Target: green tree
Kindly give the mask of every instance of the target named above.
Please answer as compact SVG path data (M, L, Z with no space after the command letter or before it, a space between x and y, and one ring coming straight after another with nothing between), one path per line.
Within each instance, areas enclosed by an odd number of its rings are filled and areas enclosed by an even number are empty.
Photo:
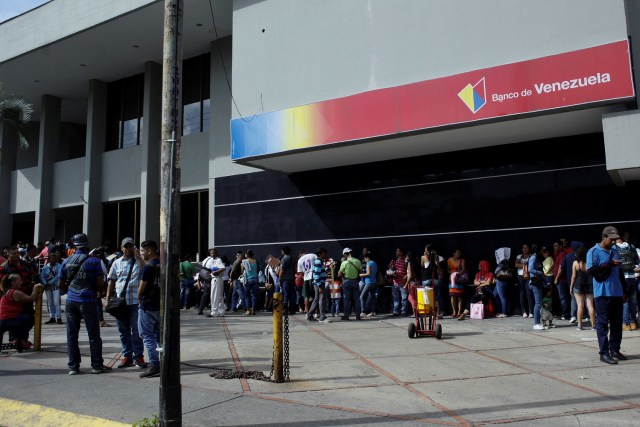
M27 102L27 101L12 94L6 96L2 94L2 85L0 82L0 121L4 124L8 124L15 128L18 134L21 148L26 149L30 146L24 132L31 118L33 111L33 105ZM10 111L14 111L18 113L18 117L17 121L7 116Z

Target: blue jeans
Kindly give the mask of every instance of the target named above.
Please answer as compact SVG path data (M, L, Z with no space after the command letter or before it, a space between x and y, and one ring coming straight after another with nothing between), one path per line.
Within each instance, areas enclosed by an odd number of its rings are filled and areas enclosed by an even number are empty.
M519 274L518 279L518 284L521 314L533 314L534 310L534 297L533 293L531 289L528 285L528 280L525 280L523 276Z
M313 318L313 315L317 308L319 311L319 319L322 320L325 318L325 310L324 297L325 299L324 288L325 285L324 282L319 285L314 284L314 298L309 310L309 313L307 313L307 318Z
M637 286L635 278L626 278L627 286L627 293L628 299L623 305L623 322L626 326L637 321Z
M619 351L622 337L622 315L623 297L597 297L594 299L596 314L596 328L599 346L599 354L607 354L611 351Z
M507 314L508 310L508 283L500 280L496 280L496 285L493 294L494 300L496 304L496 311L500 314Z
M45 290L46 297L49 313L50 318L61 319L61 301L60 290L56 288L56 289L52 288Z
M67 339L68 361L68 367L71 371L79 369L81 361L81 356L78 343L81 320L84 319L85 324L89 339L91 359L91 366L95 368L103 365L102 348L102 340L100 334L100 330L96 301L78 303L80 302L66 301L65 309L66 319Z
M117 324L120 335L122 354L125 357L143 357L144 349L143 342L139 335L138 326L138 304L131 305L128 305L129 311L129 315L127 318L117 319Z
M569 292L569 286L565 280L558 282L557 286L562 308L562 315L566 318L570 318L571 306L571 296Z
M238 307L238 302L244 309L245 299L245 291L244 287L240 281L236 279L233 282L231 308L233 312L237 311Z
M160 340L160 329L161 325L160 320L160 311L145 310L140 307L138 315L138 328L143 341L149 356L148 360L150 364L156 367L160 365L157 348Z
M377 287L377 283L365 283L365 284L360 294L360 301L361 309L366 312L376 312L376 306L375 291Z
M393 314L400 314L405 315L409 312L407 310L408 304L408 293L407 289L401 286L394 283L392 287L393 309Z
M282 279L281 285L283 296L283 301L284 307L288 307L289 313L294 313L297 309L296 287L293 279Z
M248 279L244 287L245 291L244 305L247 310L250 308L255 310L257 306L259 286L258 280L257 278ZM251 302L249 299L249 295L251 295Z
M332 298L331 301L331 314L336 316L340 313L341 298Z
M534 317L534 324L536 325L541 323L541 319L540 310L542 303L543 291L544 283L540 282L534 284L530 279L529 283L529 287L533 294L535 303L533 311Z
M342 291L344 307L344 317L348 318L351 313L351 304L353 301L354 307L355 305L356 318L360 318L361 312L360 298L359 291L359 285L357 280L345 279L342 286Z
M194 284L195 283L193 279L182 279L180 282L180 308L190 308L190 297Z

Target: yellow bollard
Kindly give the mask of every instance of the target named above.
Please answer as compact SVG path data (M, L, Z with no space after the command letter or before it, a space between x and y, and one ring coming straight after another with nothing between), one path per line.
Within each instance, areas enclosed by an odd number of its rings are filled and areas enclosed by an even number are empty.
M34 351L41 351L41 342L42 320L42 308L43 292L38 292L35 302L34 327L34 338L33 347Z
M272 380L276 382L283 382L283 333L282 335L283 328L282 307L283 297L283 293L275 293L273 296L273 317L274 321L273 328L274 343L273 362L273 376Z

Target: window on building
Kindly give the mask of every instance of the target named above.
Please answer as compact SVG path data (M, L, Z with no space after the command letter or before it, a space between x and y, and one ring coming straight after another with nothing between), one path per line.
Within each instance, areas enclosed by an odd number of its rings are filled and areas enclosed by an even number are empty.
M208 131L209 127L210 99L210 54L206 54L188 59L183 62L182 97L183 110L182 119L182 131L183 135Z
M113 82L108 84L107 89L107 124L106 149L107 151L139 145L143 121L144 74L134 76Z
M131 237L137 242L139 242L140 219L140 199L103 203L103 239L105 244L112 250L120 249L120 242L126 237Z
M208 230L209 218L208 191L201 191L181 194L181 254L189 253L195 257L198 253L201 261L207 256Z

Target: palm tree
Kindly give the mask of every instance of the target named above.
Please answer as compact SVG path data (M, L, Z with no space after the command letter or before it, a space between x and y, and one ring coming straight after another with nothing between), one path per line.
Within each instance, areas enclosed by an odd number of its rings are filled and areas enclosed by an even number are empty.
M8 124L14 127L18 134L21 148L26 149L30 146L24 132L24 131L30 120L33 112L33 105L22 99L12 94L7 96L2 95L2 85L0 82L0 121L4 124ZM18 113L18 119L16 120L7 117L8 111L14 111Z

